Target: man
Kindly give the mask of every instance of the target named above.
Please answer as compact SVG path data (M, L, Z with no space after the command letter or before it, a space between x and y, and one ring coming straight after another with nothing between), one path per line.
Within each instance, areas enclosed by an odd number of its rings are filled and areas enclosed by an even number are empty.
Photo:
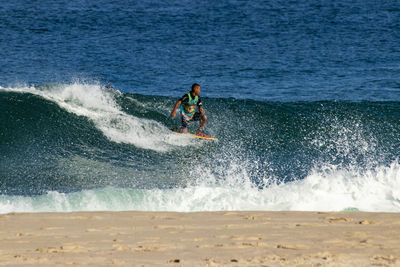
M196 83L192 85L191 91L180 98L176 103L171 113L171 117L173 118L175 117L178 106L180 106L182 127L178 130L182 133L188 133L188 123L191 121L200 121L199 127L196 132L196 135L205 136L201 131L205 125L207 120L207 116L206 116L199 96L200 94L200 85ZM197 113L195 109L196 105L199 108Z

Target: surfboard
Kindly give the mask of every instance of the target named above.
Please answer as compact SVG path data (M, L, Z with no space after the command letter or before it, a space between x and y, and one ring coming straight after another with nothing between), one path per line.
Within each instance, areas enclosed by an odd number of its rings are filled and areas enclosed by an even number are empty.
M218 138L206 135L202 136L196 135L197 134L187 133L188 134L196 138L205 140L209 140L218 141ZM186 133L181 133L179 132L175 129L171 129L174 133L179 134L184 134Z

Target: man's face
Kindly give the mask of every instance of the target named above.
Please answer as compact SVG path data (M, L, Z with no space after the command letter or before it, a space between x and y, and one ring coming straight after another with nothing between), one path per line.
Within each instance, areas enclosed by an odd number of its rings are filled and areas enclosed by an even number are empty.
M198 86L194 88L194 92L196 96L200 95L200 86Z

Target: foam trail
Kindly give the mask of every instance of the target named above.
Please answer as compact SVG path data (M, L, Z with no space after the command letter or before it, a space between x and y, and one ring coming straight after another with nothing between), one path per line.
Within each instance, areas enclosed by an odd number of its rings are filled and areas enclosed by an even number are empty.
M147 149L163 152L170 150L177 146L184 146L196 144L191 137L183 136L177 136L171 133L171 131L157 121L134 117L122 111L115 101L113 97L121 92L114 90L107 91L98 84L89 84L75 83L73 84L52 86L44 89L34 87L0 88L3 90L15 92L28 93L34 94L56 103L64 109L79 116L84 116L90 119L100 131L113 142L131 144L137 147Z

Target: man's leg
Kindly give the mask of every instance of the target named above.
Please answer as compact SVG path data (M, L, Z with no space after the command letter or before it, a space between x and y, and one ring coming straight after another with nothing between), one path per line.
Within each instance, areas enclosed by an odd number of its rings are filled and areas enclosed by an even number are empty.
M182 133L187 133L188 131L188 127L187 129L188 123L188 122L183 116L181 119L181 123L182 125L180 129L181 134Z
M206 125L207 117L207 116L203 114L202 116L201 114L200 120L200 124L198 130L197 128L197 133L201 133L202 128Z

